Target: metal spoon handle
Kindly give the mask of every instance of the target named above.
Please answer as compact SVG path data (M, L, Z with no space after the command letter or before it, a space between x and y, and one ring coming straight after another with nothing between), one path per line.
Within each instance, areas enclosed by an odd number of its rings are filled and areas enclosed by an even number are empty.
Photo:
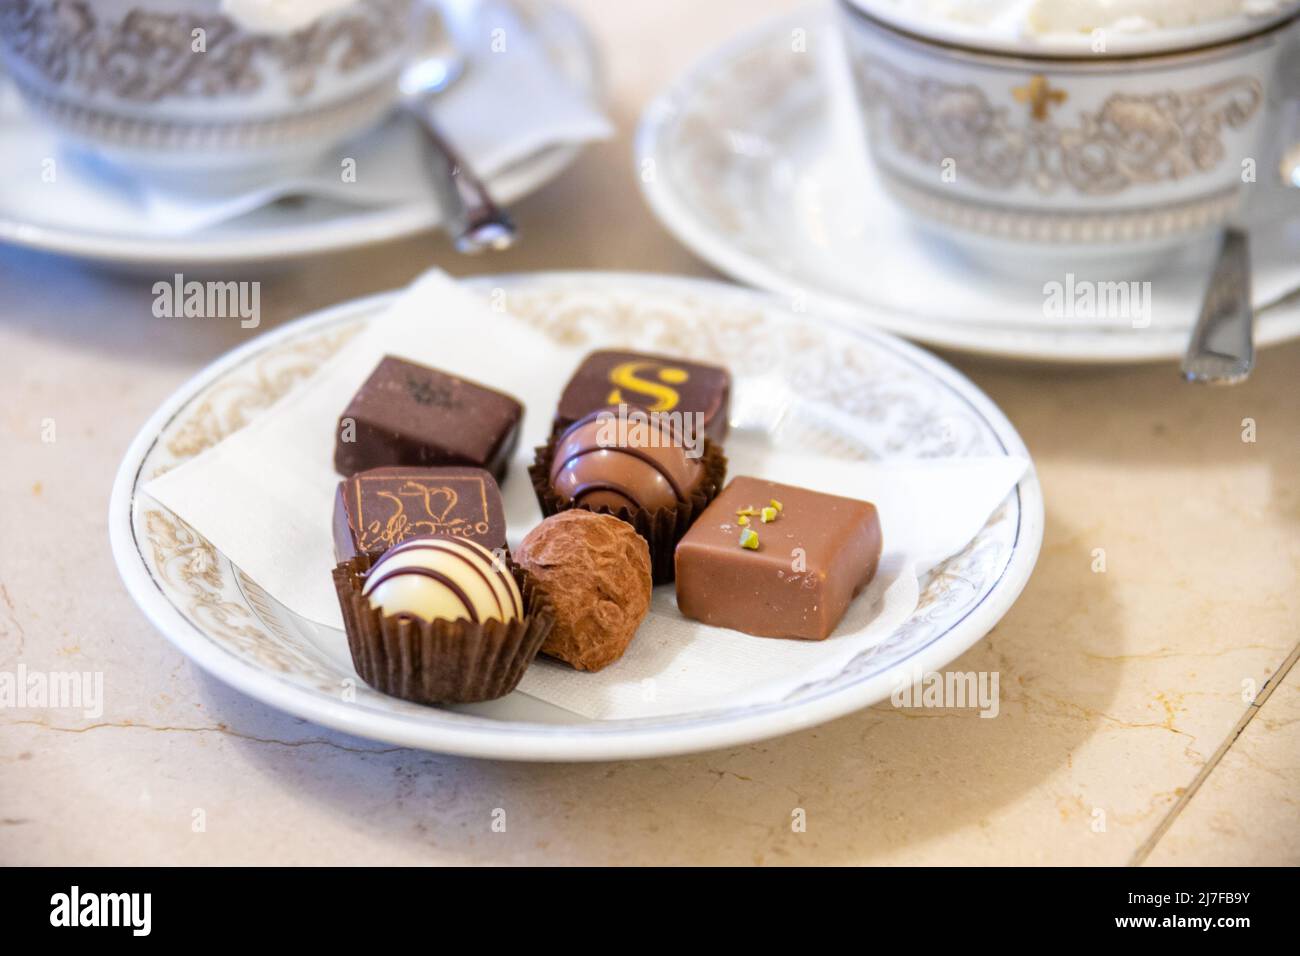
M1192 334L1182 368L1186 380L1211 384L1234 384L1246 378L1254 365L1253 320L1248 237L1244 231L1230 228L1225 230L1219 252L1198 320Z
M434 175L440 202L445 212L443 227L451 237L458 251L469 254L478 253L487 249L503 250L513 245L519 233L511 218L496 205L486 187L438 129L426 104L418 104L410 112L418 119L431 143L444 160L445 168Z

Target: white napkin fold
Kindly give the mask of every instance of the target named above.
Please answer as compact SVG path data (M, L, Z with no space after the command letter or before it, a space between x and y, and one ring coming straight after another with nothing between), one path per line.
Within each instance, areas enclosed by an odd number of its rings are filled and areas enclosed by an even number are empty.
M602 140L612 136L613 127L587 93L559 71L507 0L458 3L467 18L460 35L466 62L464 74L434 100L433 112L443 132L479 176L488 180L513 164L554 145ZM357 206L438 204L429 173L441 163L412 119L395 114L376 128L314 160L295 173L283 173L271 180L236 186L217 178L204 189L188 183L184 188L83 162L74 164L76 175L98 178L100 185L129 195L142 216L159 234L180 235L196 232L249 213L287 197L317 197ZM344 182L341 164L345 158L355 161L355 180ZM493 47L494 38L504 38L505 48Z
M331 467L336 422L348 400L384 354L398 354L510 392L525 404L523 435L504 488L509 541L514 546L540 518L525 468L550 425L550 413L566 379L586 350L560 346L436 271L427 273L308 380L231 437L146 485L145 491L182 518L276 599L305 618L338 628L342 623L331 581L333 495L339 479ZM1028 464L1021 458L956 459L939 461L863 462L820 457L775 447L761 429L734 431L727 448L731 474L750 474L875 501L881 516L886 546L877 579L852 607L830 640L814 643L756 638L687 621L676 610L672 587L656 588L652 609L623 660L596 674L579 673L552 662L539 661L527 673L521 691L591 718L617 718L681 712L780 696L801 684L836 671L859 652L885 638L909 617L917 602L919 574L963 548L1010 492ZM509 342L509 348L490 348L490 342Z

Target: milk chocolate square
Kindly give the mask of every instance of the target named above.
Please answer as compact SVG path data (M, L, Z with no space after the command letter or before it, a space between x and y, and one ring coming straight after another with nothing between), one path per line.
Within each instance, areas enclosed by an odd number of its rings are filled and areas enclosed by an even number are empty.
M335 555L339 562L350 560L360 552L384 551L409 538L437 534L472 540L491 550L504 548L506 542L504 509L500 490L493 476L483 469L460 467L428 468L385 467L361 472L340 482L336 494L334 524Z
M682 614L709 624L760 636L823 640L833 632L851 602L875 575L883 540L875 506L866 502L744 476L735 478L693 524L675 551L677 603ZM765 507L770 521L763 521Z
M450 374L391 356L386 355L352 399L339 420L336 437L335 470L346 476L365 469L389 466L428 466L467 465L487 469L501 482L509 457L517 443L523 408L517 400L497 391Z
M722 444L727 435L731 377L725 368L665 356L625 351L604 350L591 353L581 363L561 395L556 414L555 427L563 428L594 411L624 403L653 412L699 413L702 417L703 433L717 443Z

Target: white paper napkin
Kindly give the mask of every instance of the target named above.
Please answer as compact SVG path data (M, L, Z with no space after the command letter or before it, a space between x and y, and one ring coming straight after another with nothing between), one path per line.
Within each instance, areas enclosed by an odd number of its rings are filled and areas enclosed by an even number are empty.
M441 128L480 178L489 179L511 165L551 146L608 139L614 129L590 96L558 71L533 34L506 0L459 1L467 19L459 38L467 61L463 75L435 99L433 112ZM233 187L228 178L216 177L205 187L187 183L183 189L84 160L72 162L72 173L126 197L158 234L181 235L199 231L249 213L287 197L314 197L360 206L438 203L429 173L440 162L411 118L395 114L373 131L328 153L295 173ZM345 182L341 173L343 157L354 161L355 178ZM493 38L504 38L505 47L493 46Z
M384 354L395 354L506 390L525 403L524 435L504 487L509 542L514 546L540 518L525 468L549 429L550 413L566 379L586 350L562 347L435 271L425 275L310 379L225 441L149 483L144 490L187 522L280 602L307 618L339 629L341 619L332 582L332 504L338 477L331 468L336 422L347 402ZM581 673L541 660L524 676L523 692L592 718L618 718L706 709L728 703L777 697L796 686L838 670L848 659L892 633L913 612L918 594L917 575L963 548L1012 489L1028 464L1021 458L997 458L865 463L778 450L761 430L736 430L727 444L731 475L748 474L874 501L881 515L885 549L877 579L854 604L831 639L814 643L756 638L687 621L676 612L672 587L656 588L652 609L623 660L596 674Z

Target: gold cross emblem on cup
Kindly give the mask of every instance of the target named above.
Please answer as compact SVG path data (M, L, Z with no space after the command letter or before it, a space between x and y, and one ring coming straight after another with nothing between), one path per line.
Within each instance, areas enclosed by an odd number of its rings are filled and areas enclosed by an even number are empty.
M1067 98L1067 93L1059 89L1053 89L1045 76L1036 74L1023 86L1013 88L1012 93L1017 102L1029 104L1032 118L1036 121L1044 121L1048 119L1049 108L1063 103Z

